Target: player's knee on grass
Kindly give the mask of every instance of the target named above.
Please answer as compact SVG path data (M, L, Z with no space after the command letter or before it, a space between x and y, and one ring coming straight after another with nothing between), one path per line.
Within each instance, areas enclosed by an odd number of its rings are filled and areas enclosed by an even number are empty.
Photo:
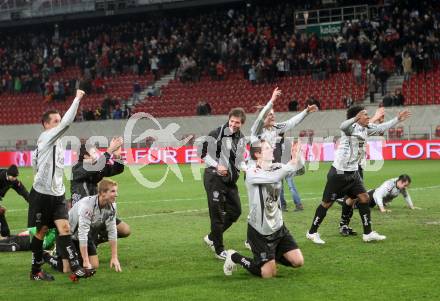
M273 260L266 262L261 268L261 277L264 278L270 278L275 277L277 273L276 264L275 260Z
M117 232L118 238L123 238L127 237L131 234L131 230L130 226L126 223L124 222L120 222L117 226Z
M302 253L300 249L294 249L296 250L292 250L284 254L284 256L290 263L294 268L298 268L304 265L304 258Z

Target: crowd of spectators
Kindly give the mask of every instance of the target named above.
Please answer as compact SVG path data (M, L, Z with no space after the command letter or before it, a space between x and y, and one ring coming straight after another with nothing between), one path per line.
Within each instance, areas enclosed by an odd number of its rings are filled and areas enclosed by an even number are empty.
M109 95L105 95L102 104L99 106L94 107L90 106L81 106L79 110L79 115L76 121L83 121L102 120L113 119L117 120L122 119L128 119L132 114L131 108L122 97L112 97Z
M376 18L344 22L338 34L320 37L315 34L308 34L294 28L294 11L301 5L311 9L319 6L319 1L275 1L271 4L231 6L222 9L193 11L189 14L163 11L164 16L81 25L77 23L64 23L49 30L24 30L19 33L11 32L3 34L0 43L0 92L20 93L34 92L43 94L47 101L62 100L74 91L78 84L78 80L68 79L53 80L51 75L61 72L65 67L74 66L80 67L82 80L90 82L90 90L97 93L106 93L105 79L124 73L144 74L150 70L157 80L162 72L168 72L176 67L176 76L184 82L198 81L202 75L208 75L214 80L225 80L230 72L242 72L244 77L254 84L271 83L284 76L311 74L314 80L326 79L330 73L351 72L357 84L367 84L371 95L381 88L382 96L386 94L386 82L390 73L404 74L408 80L412 73L429 71L440 58L439 26L440 16L439 4L431 1L416 6L398 0L388 1ZM384 58L393 59L395 68L387 71ZM366 65L367 77L364 76L362 65ZM136 97L140 92L136 87L133 91ZM369 1L374 5L380 1Z

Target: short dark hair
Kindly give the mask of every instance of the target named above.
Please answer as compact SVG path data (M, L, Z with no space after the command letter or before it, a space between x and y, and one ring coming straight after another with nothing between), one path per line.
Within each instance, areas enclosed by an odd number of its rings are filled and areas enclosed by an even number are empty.
M52 109L47 111L42 115L41 122L44 127L44 123L46 123L50 122L50 115L55 114L59 114L61 113L57 110Z
M89 154L90 149L95 148L97 147L95 145L85 144L81 144L80 149L78 156L78 162L83 162L85 155L90 156L90 152Z
M260 139L262 140L257 140L250 144L250 151L249 151L251 159L253 160L257 160L256 156L254 155L257 153L261 153L262 148L262 144L267 141L263 140L265 139Z
M19 173L18 169L16 165L11 165L7 170L7 175L10 176L14 177L18 177Z
M238 108L234 108L229 112L228 121L232 116L235 117L239 117L241 119L241 123L245 123L246 117L245 112L243 108L237 107Z
M398 181L406 182L411 183L411 179L409 175L405 174L403 174L398 177Z
M81 144L80 149L78 156L78 162L82 162L84 160L84 156L86 155L90 156L90 155L87 149L85 144Z
M357 105L350 107L347 111L347 119L350 119L354 117L360 112L364 110L365 110L365 108L364 106Z

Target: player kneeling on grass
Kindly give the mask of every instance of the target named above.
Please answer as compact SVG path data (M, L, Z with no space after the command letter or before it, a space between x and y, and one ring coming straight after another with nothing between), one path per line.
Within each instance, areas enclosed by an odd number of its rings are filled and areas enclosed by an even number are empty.
M116 214L116 207L115 203L117 195L118 186L116 182L110 179L103 179L98 184L98 194L80 199L69 211L69 221L71 229L75 229L72 238L73 242L80 253L80 260L84 268L91 268L98 269L99 263L95 242L95 236L104 228L106 229L111 250L110 268L114 268L118 272L122 271L118 258L117 245ZM69 272L69 266L66 260L58 257L54 257L47 253L45 253L44 259L54 268L60 271Z
M73 166L72 171L71 192L72 198L70 207L74 205L79 200L87 196L96 195L98 192L97 184L105 177L111 177L120 174L124 171L124 165L121 159L121 147L123 143L122 137L112 138L109 146L106 151L100 157L99 151L96 147L83 144L81 145L77 164ZM128 237L131 232L129 225L116 217L116 221L118 238ZM108 238L105 229L97 235L95 242L96 245L108 241Z
M245 180L249 198L249 208L247 238L252 250L254 258L248 258L233 250L228 250L226 260L223 268L225 275L231 275L237 263L253 274L265 278L275 277L277 272L276 262L292 267L301 267L304 262L302 253L283 221L280 199L282 180L287 176L292 175L303 166L300 153L300 148L298 144L292 146L291 150L292 158L287 164L273 163L273 149L268 142L262 140L253 143L250 152L252 159L257 160L256 168L250 168L247 172Z

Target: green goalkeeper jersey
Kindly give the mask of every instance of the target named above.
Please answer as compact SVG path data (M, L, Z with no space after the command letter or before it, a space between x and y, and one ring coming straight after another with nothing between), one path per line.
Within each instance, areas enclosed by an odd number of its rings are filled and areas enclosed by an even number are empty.
M51 228L53 229L49 229L44 238L43 243L43 249L46 250L52 249L55 243L57 233L55 228ZM28 228L29 234L31 238L35 235L37 231L35 226L31 228Z

